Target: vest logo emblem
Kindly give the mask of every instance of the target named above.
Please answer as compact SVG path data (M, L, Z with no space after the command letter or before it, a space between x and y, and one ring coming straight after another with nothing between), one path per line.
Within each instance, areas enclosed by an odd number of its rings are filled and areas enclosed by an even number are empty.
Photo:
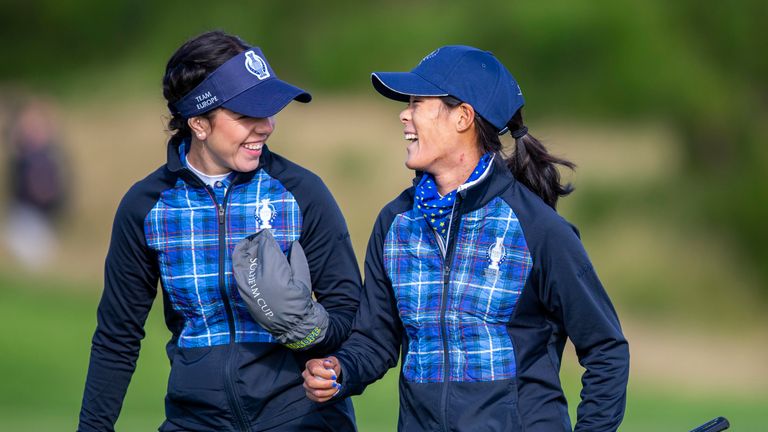
M488 250L488 259L490 263L487 268L486 272L498 273L500 264L503 263L506 257L506 250L502 243L504 239L503 237L497 237L495 242Z
M259 225L258 228L263 229L268 229L272 228L271 222L275 219L276 213L275 207L271 204L269 199L262 199L260 203L257 206L254 216Z

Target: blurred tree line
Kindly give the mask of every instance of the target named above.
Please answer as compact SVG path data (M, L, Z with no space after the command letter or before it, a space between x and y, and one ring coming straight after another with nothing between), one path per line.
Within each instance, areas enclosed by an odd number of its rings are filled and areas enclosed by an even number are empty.
M373 70L399 70L413 66L417 60L437 46L454 43L469 44L491 50L507 64L523 86L528 103L527 117L559 115L570 118L635 119L667 122L679 132L685 147L685 166L676 183L656 193L654 204L678 209L687 221L727 233L755 263L768 296L768 182L765 177L768 167L768 56L765 51L768 4L765 0L739 0L720 2L706 0L546 1L383 1L267 2L236 0L224 2L179 1L143 2L132 0L27 1L0 0L0 39L5 59L0 64L0 82L11 82L57 90L86 78L108 80L110 71L131 69L134 80L158 87L166 59L181 42L206 29L221 28L263 48L281 76L312 89L344 92L369 91L369 73ZM616 194L634 194L630 184Z

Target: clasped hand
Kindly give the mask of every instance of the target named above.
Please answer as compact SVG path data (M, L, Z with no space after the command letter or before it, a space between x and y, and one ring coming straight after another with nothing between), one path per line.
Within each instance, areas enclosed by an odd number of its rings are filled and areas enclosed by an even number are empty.
M326 402L338 394L341 389L341 367L337 358L332 356L322 359L314 359L310 360L306 363L306 367L302 374L304 381L303 386L309 399L318 402Z

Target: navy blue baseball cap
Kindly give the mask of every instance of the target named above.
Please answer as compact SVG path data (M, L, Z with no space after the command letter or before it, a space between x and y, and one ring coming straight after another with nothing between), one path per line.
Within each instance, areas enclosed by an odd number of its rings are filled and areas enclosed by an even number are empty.
M303 90L279 79L258 47L252 47L230 59L210 74L195 88L169 108L187 118L200 115L219 107L223 107L248 117L263 118L275 115L293 100L305 103L311 101L311 95Z
M394 100L408 102L411 96L452 96L471 105L479 115L503 133L507 131L507 124L513 116L524 104L523 95L517 82L503 64L490 52L468 46L455 45L440 47L424 57L418 65L409 72L373 72L372 82L375 89L384 96Z

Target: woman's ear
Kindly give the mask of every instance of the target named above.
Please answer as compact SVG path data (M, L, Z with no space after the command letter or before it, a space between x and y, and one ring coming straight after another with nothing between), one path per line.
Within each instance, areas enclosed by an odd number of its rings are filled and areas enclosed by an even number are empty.
M199 116L188 118L187 122L192 132L193 136L200 140L205 140L208 136L210 132L211 128L210 122L207 117Z
M458 132L465 132L469 130L474 124L475 112L472 106L466 103L461 103L454 111L458 117L456 123L456 128Z

